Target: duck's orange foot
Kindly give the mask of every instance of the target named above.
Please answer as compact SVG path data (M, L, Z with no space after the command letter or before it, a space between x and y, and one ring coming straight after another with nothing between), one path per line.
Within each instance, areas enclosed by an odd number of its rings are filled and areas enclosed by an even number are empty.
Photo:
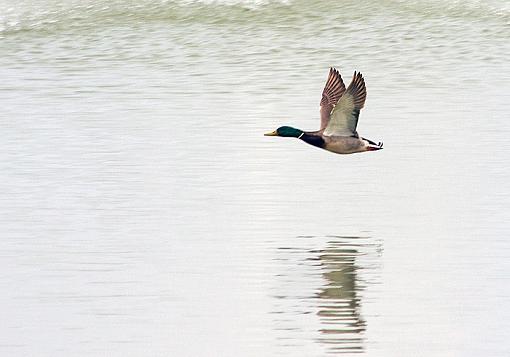
M384 143L380 142L376 145L371 144L367 146L367 151L375 151L383 149L383 144Z

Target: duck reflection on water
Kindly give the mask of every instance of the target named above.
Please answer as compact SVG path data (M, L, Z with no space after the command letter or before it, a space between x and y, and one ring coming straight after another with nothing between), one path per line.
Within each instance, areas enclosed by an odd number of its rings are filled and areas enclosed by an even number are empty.
M328 241L326 247L319 251L314 251L315 257L310 259L318 261L322 271L323 283L316 294L318 301L318 315L322 326L319 332L321 333L320 342L328 345L331 351L350 353L363 351L363 334L366 329L366 322L361 313L362 293L366 286L367 282L362 280L358 273L361 268L358 264L358 257L368 252L373 244L360 237L335 237L335 239Z
M279 272L276 276L274 315L275 330L279 331L279 337L283 347L291 344L305 346L307 337L314 334L313 340L323 345L328 353L337 354L363 352L365 347L365 332L367 328L367 322L363 315L362 307L370 291L369 287L379 282L381 241L371 237L361 237L329 236L324 237L302 236L295 241L296 245L277 248L277 260L280 265Z
M275 277L273 315L274 328L283 349L289 346L306 346L310 335L312 340L322 345L327 353L338 354L364 352L366 343L365 334L368 322L363 315L363 305L371 291L371 287L380 281L380 259L382 244L380 240L370 237L320 236L300 236L295 239L292 246L284 246L278 245L275 259L278 263L278 272Z

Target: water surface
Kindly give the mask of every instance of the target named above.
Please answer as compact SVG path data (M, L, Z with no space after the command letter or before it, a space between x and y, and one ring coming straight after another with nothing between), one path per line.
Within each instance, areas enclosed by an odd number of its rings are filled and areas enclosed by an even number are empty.
M70 0L8 1L0 1L0 72L1 122L0 159L1 304L0 353L6 356L313 356L336 355L399 356L507 356L509 352L509 192L509 7L505 1L371 1L367 2L289 1L74 1ZM347 83L355 69L365 74L368 96L357 127L362 136L385 143L384 151L344 156L317 150L296 140L263 137L263 133L285 124L312 131L318 127L320 94L330 66L337 66Z

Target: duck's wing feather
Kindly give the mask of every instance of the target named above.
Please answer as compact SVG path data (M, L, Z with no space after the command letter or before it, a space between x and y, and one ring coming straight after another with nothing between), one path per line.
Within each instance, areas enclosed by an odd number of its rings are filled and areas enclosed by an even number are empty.
M341 77L340 73L334 68L330 68L329 75L322 93L322 96L320 104L321 125L320 130L324 129L327 125L330 119L331 112L334 107L345 92L345 86Z
M331 118L324 131L323 134L327 136L358 136L356 130L359 114L364 105L366 97L366 90L364 80L361 73L354 72L353 79L345 92L333 109L331 113Z

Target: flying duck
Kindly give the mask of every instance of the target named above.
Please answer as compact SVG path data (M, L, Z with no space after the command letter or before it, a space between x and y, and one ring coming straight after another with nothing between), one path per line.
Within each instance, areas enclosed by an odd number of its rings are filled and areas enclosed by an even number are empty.
M288 126L282 126L272 132L263 135L268 136L295 137L311 145L339 154L348 154L369 151L374 151L382 149L383 142L376 143L358 135L356 128L360 111L364 105L366 97L366 92L365 83L362 74L358 72L354 72L353 78L350 84L346 89L340 74L335 68L330 68L329 75L324 88L320 105L321 126L319 131L308 132Z

